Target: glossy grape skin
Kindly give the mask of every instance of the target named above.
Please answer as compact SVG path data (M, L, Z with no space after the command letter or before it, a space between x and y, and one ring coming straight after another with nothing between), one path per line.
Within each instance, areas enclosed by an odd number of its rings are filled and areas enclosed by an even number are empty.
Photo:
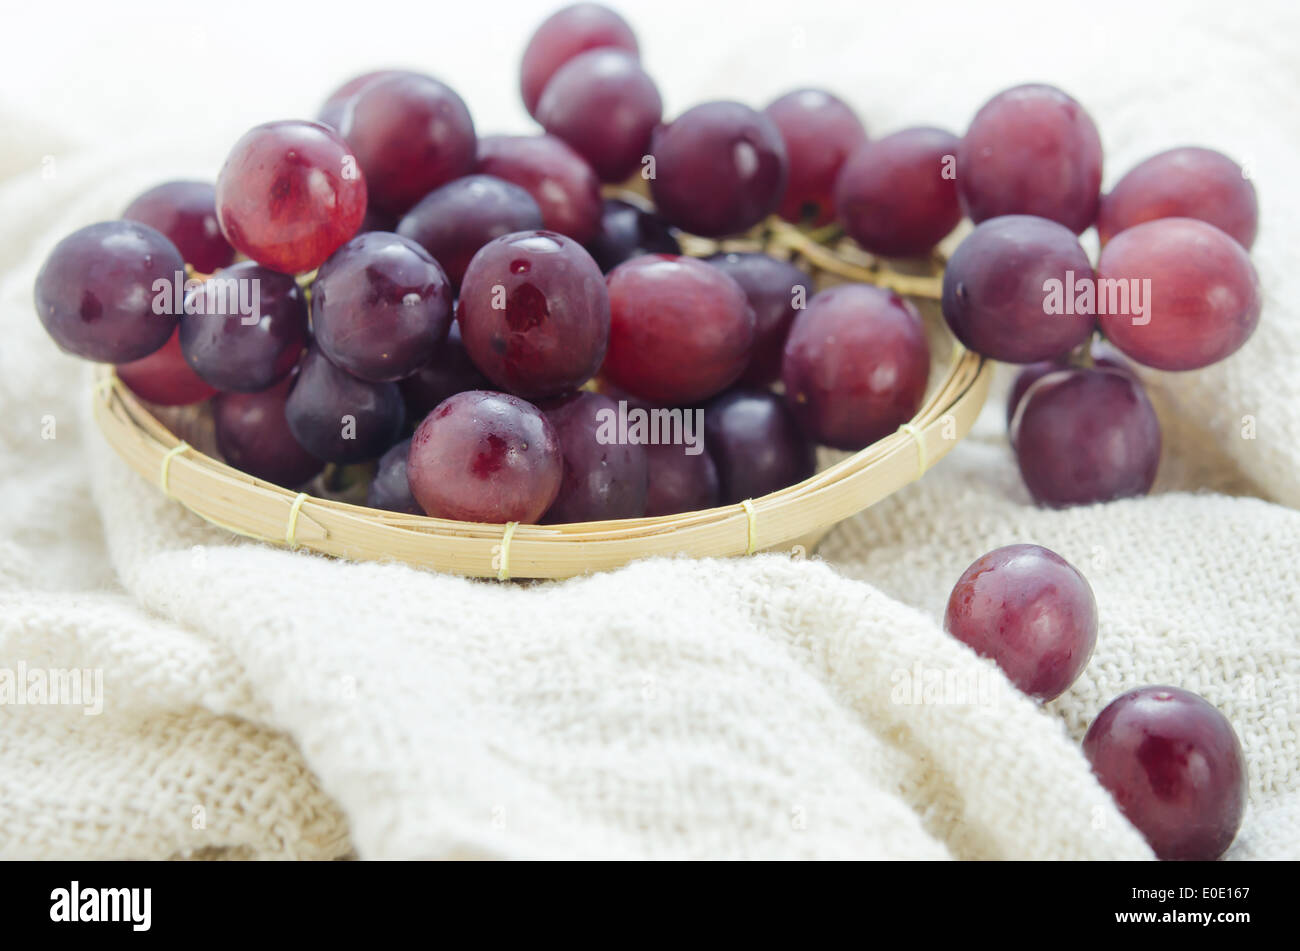
M371 71L351 78L332 92L318 111L315 120L336 130L341 129L346 110L362 89L377 79L407 72L399 70L386 69Z
M176 247L185 261L201 274L210 274L229 265L236 254L220 231L215 208L215 187L211 183L195 181L172 181L155 186L135 198L122 214L122 218L149 225L165 235Z
M887 257L912 257L926 254L959 224L963 216L953 166L960 142L958 137L937 128L920 127L903 130L866 144L852 154L842 168L835 190L835 208L848 234L867 251Z
M611 9L595 3L579 3L561 9L546 19L532 35L522 57L520 80L521 95L529 114L536 116L538 104L552 76L568 61L588 50L610 47L638 55L638 45L635 35L624 19Z
M763 111L777 127L784 143L789 163L788 180L777 213L787 221L817 225L829 224L835 213L833 195L837 178L847 158L867 141L867 134L859 118L850 106L829 92L817 89L804 89L791 92L775 100Z
M1098 321L1108 340L1136 362L1162 370L1194 370L1219 361L1236 352L1255 331L1262 307L1259 279L1246 251L1232 238L1209 223L1187 218L1162 218L1129 228L1117 235L1103 248L1098 267L1098 281L1149 281L1150 295L1144 316L1102 315Z
M367 494L366 503L368 507L412 515L425 515L411 492L407 474L407 462L411 439L406 439L390 448L379 460L376 472Z
M1057 279L1068 292L1070 271L1077 286L1094 279L1091 262L1069 229L1043 218L1013 214L982 223L963 240L948 262L943 278L942 311L955 336L968 348L998 361L1021 364L1060 358L1088 339L1096 322L1092 315L1047 314L1045 281Z
M1061 90L1040 83L1014 87L996 95L981 108L970 125L957 153L958 185L964 208L975 223L1003 215L1035 215L1056 221L1077 234L1089 227L1097 217L1102 175L1102 148L1095 124L1080 104Z
M321 266L311 292L312 325L317 345L335 365L360 378L374 382L392 382L410 375L428 363L446 336L452 319L452 290L446 275L430 254L413 241L392 233L372 232L354 238Z
M432 190L472 171L476 162L477 141L473 121L463 101L450 87L431 77L413 73L394 73L374 79L359 90L342 117L341 135L352 150L365 177L371 205L393 216L402 214Z
M1124 693L1102 710L1083 738L1083 749L1101 785L1108 790L1127 819L1141 832L1160 860L1215 860L1229 848L1241 825L1248 791L1247 768L1238 736L1222 713L1197 694L1171 686L1145 686Z
M1058 508L1102 502L1147 494L1154 482L1160 460L1161 434L1158 418L1141 384L1130 374L1113 369L1065 369L1040 378L1024 394L1011 423L1011 440L1025 484L1038 504Z
M226 240L239 251L272 270L294 274L318 268L339 246L355 235L364 218L367 205L367 184L349 147L333 129L315 122L289 120L266 123L249 131L235 145L221 169L216 184L217 217Z
M536 112L537 120L547 132L563 140L588 161L603 182L621 182L641 167L643 157L648 153L652 134L662 118L662 101L655 83L641 67L636 56L621 50L606 48L583 52L557 70L539 101Z
M396 232L422 246L443 268L454 287L459 288L471 259L478 250L493 239L510 233L541 229L542 212L530 194L520 186L489 175L473 174L454 180L429 193L407 212L397 225Z
M1046 702L1064 693L1085 669L1095 647L1098 631L1097 605L1090 584L1076 568L1056 553L1037 545L1019 544L1001 547L977 559L960 577L949 596L944 623L945 630L983 656L993 659L1017 688L1030 696Z
M464 347L458 323L453 319L447 337L437 349L429 363L398 383L406 404L408 419L421 419L448 397L467 390L490 389L492 384L473 363Z
M412 494L423 509L434 517L491 523L537 523L558 496L563 476L563 459L557 434L542 412L533 405L511 395L488 391L470 391L450 397L425 418L412 438L407 471Z
M308 341L308 321L305 297L293 278L246 261L225 268L190 293L178 332L182 354L201 379L222 391L254 392L265 389L291 372ZM251 287L258 287L257 322L245 323L241 298L251 305Z
M716 465L707 451L692 455L688 454L685 446L668 443L647 445L648 488L644 515L651 517L664 516L713 508L720 504L720 487Z
M749 364L755 339L755 315L740 285L722 270L693 258L664 255L635 257L614 269L607 277L611 318L609 348L602 375L616 386L650 402L674 406L701 402L734 383Z
M477 172L511 182L525 189L536 201L541 211L544 227L585 244L599 232L601 212L600 182L595 172L583 158L563 141L551 135L530 136L490 136L479 139Z
M134 393L142 399L160 406L181 406L202 402L219 392L200 378L185 360L180 346L179 333L174 333L160 349L138 360L117 365L116 370L118 378Z
M798 483L812 475L816 469L815 447L804 434L783 399L769 390L753 387L737 387L710 401L705 408L705 445L717 468L720 500L724 504L734 504L746 499L757 498Z
M706 261L731 276L741 288L755 314L755 338L751 358L739 380L758 385L770 384L779 378L785 341L798 311L804 308L813 295L812 283L807 274L792 264L761 253L740 253L730 252L710 256Z
M326 461L346 464L377 458L398 441L405 421L404 404L396 384L363 381L334 366L314 344L304 356L285 407L288 425L296 440L310 453Z
M785 345L782 373L787 402L802 426L817 442L845 450L858 450L892 433L915 416L926 392L930 367L930 352L922 321L912 305L888 290L868 285L847 283L819 293L796 318Z
M1222 153L1200 147L1180 147L1154 155L1131 169L1101 201L1097 227L1103 245L1122 230L1147 221L1169 217L1196 218L1218 227L1248 250L1256 238L1259 210L1255 188L1240 166Z
M220 393L213 402L213 417L217 444L222 456L228 464L257 478L291 489L307 482L322 471L324 463L301 446L291 432L286 418L285 403L295 379L291 375L268 389L255 393Z
M651 190L658 213L670 223L690 233L708 237L719 237L744 231L775 211L785 191L789 164L782 135L769 117L737 102L720 101L697 105L656 133L652 146L655 163Z
M555 431L563 457L563 477L559 493L543 519L549 523L571 523L642 517L645 513L648 474L645 446L631 443L601 442L602 436L615 436L617 423L618 407L612 399L598 393L582 391L540 406Z
M1072 364L1066 359L1052 361L1042 361L1024 366L1015 377L1007 397L1006 415L1009 428L1019 403L1024 394L1034 382L1050 373L1071 368ZM1088 345L1093 366L1121 371L1136 378L1136 374L1129 363L1117 349L1100 339L1095 339Z
M646 254L681 254L681 247L668 225L652 212L620 199L604 199L600 227L596 235L586 246L605 274L630 258Z

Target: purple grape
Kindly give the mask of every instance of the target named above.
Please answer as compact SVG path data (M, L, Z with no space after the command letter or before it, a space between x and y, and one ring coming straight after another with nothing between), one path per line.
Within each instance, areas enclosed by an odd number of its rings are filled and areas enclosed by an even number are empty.
M842 167L850 155L867 141L866 131L854 110L837 97L820 89L804 89L791 92L772 102L764 111L777 127L784 143L789 161L788 181L777 213L787 221L821 225L829 223L834 216L833 191Z
M422 419L440 403L451 396L464 391L490 388L491 384L473 363L464 347L458 323L453 320L445 341L435 352L430 362L398 383L406 404L408 419Z
M288 425L296 440L313 455L330 462L351 463L377 458L398 441L405 421L403 401L396 384L363 381L334 366L314 344L306 352L285 407Z
M154 312L159 295L154 285L161 280L170 288L176 281L184 281L184 261L174 245L158 230L135 222L115 221L89 225L60 240L44 263L35 281L35 306L42 325L62 350L82 358L103 363L125 363L138 360L163 347L178 323L173 306ZM172 290L165 291L165 301L172 301Z
M171 181L151 188L134 199L123 213L122 218L152 226L171 240L185 261L201 274L210 274L231 264L236 253L221 233L215 209L215 187L212 183L193 181Z
M407 475L407 463L411 439L406 439L390 448L379 460L376 473L369 488L366 501L368 507L412 515L425 515L412 494Z
M317 121L336 130L341 129L345 112L360 91L375 80L406 71L387 69L372 71L353 77L335 90L322 105L316 116Z
M185 360L181 350L178 333L174 333L162 347L140 360L116 365L116 374L121 381L138 396L157 405L170 406L190 405L209 399L218 391L199 377Z
M1146 494L1154 482L1160 458L1161 432L1157 416L1142 386L1131 374L1111 369L1069 369L1048 374L1032 384L1022 398L1011 425L1011 439L1026 486L1038 503L1056 508L1101 502Z
M311 300L312 322L316 343L335 365L366 381L389 382L407 377L429 362L446 335L452 318L452 290L444 272L430 254L412 240L391 233L375 232L355 237L324 263L312 286Z
M607 199L603 202L600 228L598 234L585 245L605 274L628 259L646 254L664 254L677 255L681 253L680 245L667 224L655 214L627 201L616 199Z
M640 517L645 514L647 487L647 465L645 447L637 444L616 442L618 408L614 401L598 393L584 391L574 393L541 407L556 433L563 457L563 479L558 496L547 512L544 521L552 523L571 523Z
M564 466L558 437L543 413L531 404L510 395L486 391L470 391L452 396L426 417L412 437L407 469L410 488L419 505L431 516L485 523L521 522L536 523L557 498L562 482Z
M726 273L740 286L755 314L755 339L751 359L740 378L741 382L765 385L773 382L780 377L784 345L797 312L803 309L813 294L812 282L808 275L792 264L761 253L733 253L716 254L705 260Z
M565 7L553 14L539 26L530 39L522 58L520 87L524 103L530 114L537 115L538 104L552 76L566 63L587 50L611 47L637 54L638 46L635 36L628 24L614 11L599 4L583 2Z
M559 138L549 135L530 136L490 136L479 139L477 172L515 183L527 191L540 207L544 228L566 235L582 244L591 240L599 230L601 211L600 182L594 170L580 155Z
M804 435L785 403L779 396L765 389L738 387L716 398L705 407L705 444L717 468L721 500L725 505L763 496L803 481L814 473L816 464L814 446Z
M295 379L291 376L258 393L221 393L213 400L213 416L216 440L222 457L232 466L257 478L291 489L302 485L321 472L325 464L301 446L290 430L286 417L285 405Z
M1110 792L1121 812L1146 839L1160 860L1215 860L1229 848L1241 825L1248 791L1247 771L1242 748L1231 724L1216 708L1192 692L1169 686L1145 686L1124 693L1102 710L1085 735L1082 747L1100 783Z
M779 130L770 118L739 103L722 101L696 106L656 133L652 146L655 163L651 189L658 212L672 224L688 232L708 237L719 237L747 230L775 211L785 191L789 159Z
M1052 361L1042 361L1024 366L1015 377L1007 397L1006 417L1009 428L1019 403L1024 394L1034 382L1050 373L1071 368L1072 364L1066 359ZM1120 371L1136 378L1134 371L1129 363L1117 349L1102 340L1094 338L1089 347L1091 359L1094 366Z
M1090 261L1072 231L1047 219L1023 215L1011 215L983 222L962 241L948 263L943 279L942 308L945 319L958 339L970 349L995 360L1020 364L1061 358L1093 334L1095 320L1091 313L1075 314L1065 312L1075 299L1071 288L1092 283L1094 276ZM1057 282L1062 289L1062 313L1049 312L1048 282Z
M944 623L945 630L983 656L993 659L1019 690L1042 701L1054 699L1070 687L1086 667L1095 647L1098 630L1097 605L1090 585L1076 568L1056 553L1034 544L1016 544L997 549L976 560L960 577L949 598Z
M530 194L518 185L487 175L474 174L455 180L426 195L401 220L395 231L422 246L443 268L454 287L459 288L469 263L475 253L493 239L515 232L540 229L542 225L541 210Z
M720 504L720 490L717 468L708 452L689 454L686 446L668 443L646 445L648 480L645 515L652 517L671 515L711 508Z

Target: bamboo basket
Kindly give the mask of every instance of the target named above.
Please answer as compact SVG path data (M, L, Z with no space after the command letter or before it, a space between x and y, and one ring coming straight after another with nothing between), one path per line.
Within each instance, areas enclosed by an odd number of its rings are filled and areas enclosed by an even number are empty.
M355 560L394 561L457 575L499 578L565 578L615 567L649 556L739 556L769 550L809 553L835 523L867 508L921 476L967 434L986 398L993 364L961 347L929 307L927 324L935 354L951 353L931 375L929 391L917 415L898 431L853 454L842 454L805 481L774 493L737 504L671 516L559 525L481 524L387 512L289 490L255 478L197 450L178 437L118 379L111 366L96 368L93 416L109 443L126 463L196 515L233 533L269 543ZM937 256L911 273L888 269L845 239L830 245L820 236L773 219L745 238L721 243L685 236L684 253L700 255L720 250L761 250L793 261L811 273L817 288L850 280L878 284L931 305L937 300L943 261Z

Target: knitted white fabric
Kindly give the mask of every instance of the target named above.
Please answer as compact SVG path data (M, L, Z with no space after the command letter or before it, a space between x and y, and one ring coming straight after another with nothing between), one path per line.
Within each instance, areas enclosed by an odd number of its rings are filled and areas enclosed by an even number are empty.
M1300 115L1268 97L1300 90L1299 66L1284 45L1297 34L1294 12L1279 4L1241 37L1216 18L1179 13L1178 42L1153 44L1136 11L1110 5L1109 59L1065 47L1025 46L1021 64L999 42L973 43L974 11L876 10L870 23L832 3L811 3L800 23L798 74L755 64L794 41L751 24L706 67L684 53L669 21L630 11L674 109L696 98L743 94L756 101L795 82L822 81L853 98L878 132L920 120L961 127L983 96L1016 80L1046 76L1080 95L1096 116L1108 149L1108 183L1141 156L1182 141L1218 145L1254 160L1264 224L1254 255L1267 295L1261 330L1238 356L1206 372L1149 376L1168 440L1156 495L1059 513L1031 506L1003 436L1000 384L975 433L921 481L839 527L812 559L776 554L726 561L657 560L562 584L506 585L438 576L395 565L356 565L239 540L198 520L120 463L89 421L86 369L50 344L31 309L33 275L54 241L77 226L115 215L133 193L161 178L213 173L226 144L215 136L180 152L130 146L75 150L27 123L0 123L6 178L0 196L0 670L102 670L102 714L69 705L0 705L0 857L620 857L1143 858L1151 853L1092 778L1077 742L1093 716L1117 693L1147 683L1174 683L1202 693L1234 722L1249 760L1250 806L1231 858L1296 857L1300 842L1300 276L1292 261L1300 236L1294 157L1300 150ZM991 548L1023 540L1056 549L1089 577L1101 609L1099 648L1081 679L1059 700L1040 708L937 626L950 587L969 562ZM466 53L439 69L477 107L476 83L487 82ZM863 74L864 43L888 68ZM284 80L328 88L332 74ZM1054 35L1069 23L1042 23L1041 42Z

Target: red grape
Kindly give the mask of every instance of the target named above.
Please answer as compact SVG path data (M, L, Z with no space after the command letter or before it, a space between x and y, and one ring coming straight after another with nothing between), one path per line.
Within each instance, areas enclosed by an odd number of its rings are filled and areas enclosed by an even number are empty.
M653 517L671 515L711 508L720 504L720 488L716 466L708 452L689 455L685 446L671 443L645 445L647 458L648 480L645 515Z
M721 501L725 504L734 504L746 499L757 498L803 481L815 472L815 447L807 439L784 401L769 390L750 387L737 387L712 400L705 408L705 443L717 468Z
M764 111L776 126L784 143L789 163L788 181L777 212L788 221L822 225L830 222L834 215L833 194L837 177L847 158L868 140L865 129L853 109L834 95L820 89L804 89L791 92L772 102Z
M603 202L600 229L596 236L587 243L587 248L603 271L607 272L630 258L646 254L681 254L680 246L668 225L652 212L627 201L616 199L607 199Z
M609 349L602 374L615 385L640 398L666 405L694 404L721 391L739 378L750 360L755 336L755 315L738 283L720 269L693 258L651 255L630 259L607 275L611 318Z
M1048 374L1032 384L1021 399L1011 425L1011 439L1026 486L1037 502L1052 507L1088 504L1147 494L1154 482L1160 458L1161 434L1158 418L1142 386L1131 374L1111 369L1069 369Z
M60 348L81 358L104 363L127 363L144 357L164 346L178 322L171 306L156 312L159 280L166 283L165 300L171 301L173 282L184 279L184 262L178 250L162 233L147 225L123 220L89 225L65 237L54 247L38 274L35 285L35 307L45 329Z
M560 9L541 24L530 39L522 57L520 87L524 103L530 114L536 115L538 103L550 79L560 67L584 51L611 46L638 55L638 44L630 27L618 14L606 7L593 3L579 3Z
M1034 215L1054 220L1078 234L1094 223L1098 209L1102 171L1102 149L1097 130L1090 116L1076 100L1050 85L1028 84L1005 90L988 101L977 113L959 147L957 164L960 196L971 218L977 223L1002 215Z
M437 517L487 523L517 522L536 523L556 499L563 477L563 459L557 435L545 416L534 406L511 395L486 391L468 391L448 398L421 423L412 438L407 467L409 483L415 499L428 514Z
M573 240L550 231L532 231L503 236L487 244L474 256L467 270L457 306L457 317L466 350L479 369L499 387L529 398L555 397L581 386L598 371L609 341L610 319L609 301L601 272L589 254Z
M960 223L962 216L953 163L961 140L944 130L923 127L907 129L863 145L848 158L839 176L835 192L836 211L847 233L866 250L887 257L911 257L926 254Z
M377 458L398 441L405 421L404 404L396 384L363 381L334 366L314 344L304 356L285 406L285 413L289 428L298 442L313 455L330 462L351 463Z
M647 486L647 465L645 447L637 444L602 441L602 429L617 419L618 407L609 397L586 391L571 394L541 407L557 436L563 458L563 480L557 497L546 513L545 522L570 523L640 517L645 514Z
M761 221L776 209L786 188L788 161L785 145L773 120L739 103L723 101L696 106L656 133L652 146L655 165L650 187L659 213L672 224L701 236L718 237L746 230Z
M1007 397L1006 416L1009 428L1020 400L1034 382L1050 373L1071 368L1072 364L1066 359L1051 361L1042 361L1024 366L1015 377ZM1113 369L1136 377L1132 367L1117 349L1100 339L1095 339L1089 345L1090 355L1093 365L1103 368Z
M447 334L452 317L452 290L445 274L430 254L412 240L391 233L373 232L354 238L325 262L311 288L312 325L318 346L335 365L360 378L376 382L395 381L410 375L428 363Z
M1104 286L1129 291L1109 300L1121 299L1120 307L1108 306L1100 321L1106 337L1127 355L1141 364L1163 370L1191 370L1210 365L1236 352L1254 332L1261 312L1259 277L1243 247L1215 226L1190 218L1162 218L1131 227L1114 237L1103 249L1098 267L1099 303ZM1145 307L1136 306L1138 292Z
M1101 201L1097 225L1103 245L1122 230L1147 221L1169 217L1196 218L1220 228L1248 250L1254 242L1258 225L1258 206L1255 189L1241 167L1220 152L1198 147L1183 147L1169 150L1150 157L1129 171Z
M619 183L639 168L648 150L652 133L662 118L662 103L656 84L641 67L635 56L621 50L605 48L581 53L561 67L548 84L537 106L536 113L539 122L547 132L563 140L588 161L602 181Z
M406 72L398 70L385 69L372 71L353 77L335 90L322 105L316 117L317 121L336 130L341 129L345 113L360 91L376 79Z
M201 379L184 359L180 344L179 333L173 333L166 343L153 353L136 361L120 364L116 368L117 377L136 395L149 402L164 406L178 406L198 403L215 395L217 390Z
M925 394L930 366L930 353L922 321L912 305L890 291L864 284L845 284L820 292L795 320L785 346L782 374L787 400L802 426L817 442L847 450L858 450L892 433L915 416Z
M412 515L425 515L411 492L407 472L408 456L411 440L406 439L390 448L379 460L376 472L368 491L366 502L368 507Z
M1095 321L1092 314L1050 313L1047 281L1057 281L1064 288L1092 282L1094 274L1090 261L1072 231L1044 218L1011 214L982 223L961 242L948 263L943 280L942 311L950 327L962 344L985 356L1008 363L1028 363L1059 358L1084 342L1093 333Z
M761 253L721 253L705 260L729 274L743 290L755 314L755 340L751 359L740 380L762 386L771 383L780 377L784 345L797 311L802 310L814 292L809 276L792 264Z
M490 382L473 363L464 347L458 323L453 319L444 343L436 349L429 363L398 383L406 404L409 419L422 419L439 404L452 395L469 390L490 388Z
M514 183L528 192L540 207L544 227L585 243L598 234L601 214L600 182L594 170L581 156L560 139L550 135L531 136L489 136L479 140L477 171Z
M210 274L230 264L233 260L235 252L221 233L215 210L215 188L211 183L192 181L172 181L154 187L135 198L123 213L122 218L143 223L155 228L171 240L186 262L201 274Z
M1098 630L1097 606L1091 587L1075 567L1054 552L1036 545L1018 544L997 549L976 560L960 577L950 595L944 621L945 630L981 655L993 659L1008 677L1025 694L1047 702L1070 688L1086 666L1095 647Z
M1225 852L1240 829L1248 790L1246 765L1238 737L1223 714L1197 694L1171 686L1146 686L1126 692L1103 709L1084 736L1083 749L1100 783L1110 792L1121 812L1142 833L1160 860L1214 860Z
M300 445L290 430L286 417L285 403L295 379L290 376L271 387L258 393L220 393L213 402L213 416L216 440L222 457L232 466L257 478L288 488L296 488L320 473L325 464Z
M291 120L263 124L246 133L236 144L222 168L216 183L217 214L223 233L232 246L264 266L285 273L299 273L318 267L340 246L355 235L365 216L367 203L366 182L350 149L334 130L319 123Z

